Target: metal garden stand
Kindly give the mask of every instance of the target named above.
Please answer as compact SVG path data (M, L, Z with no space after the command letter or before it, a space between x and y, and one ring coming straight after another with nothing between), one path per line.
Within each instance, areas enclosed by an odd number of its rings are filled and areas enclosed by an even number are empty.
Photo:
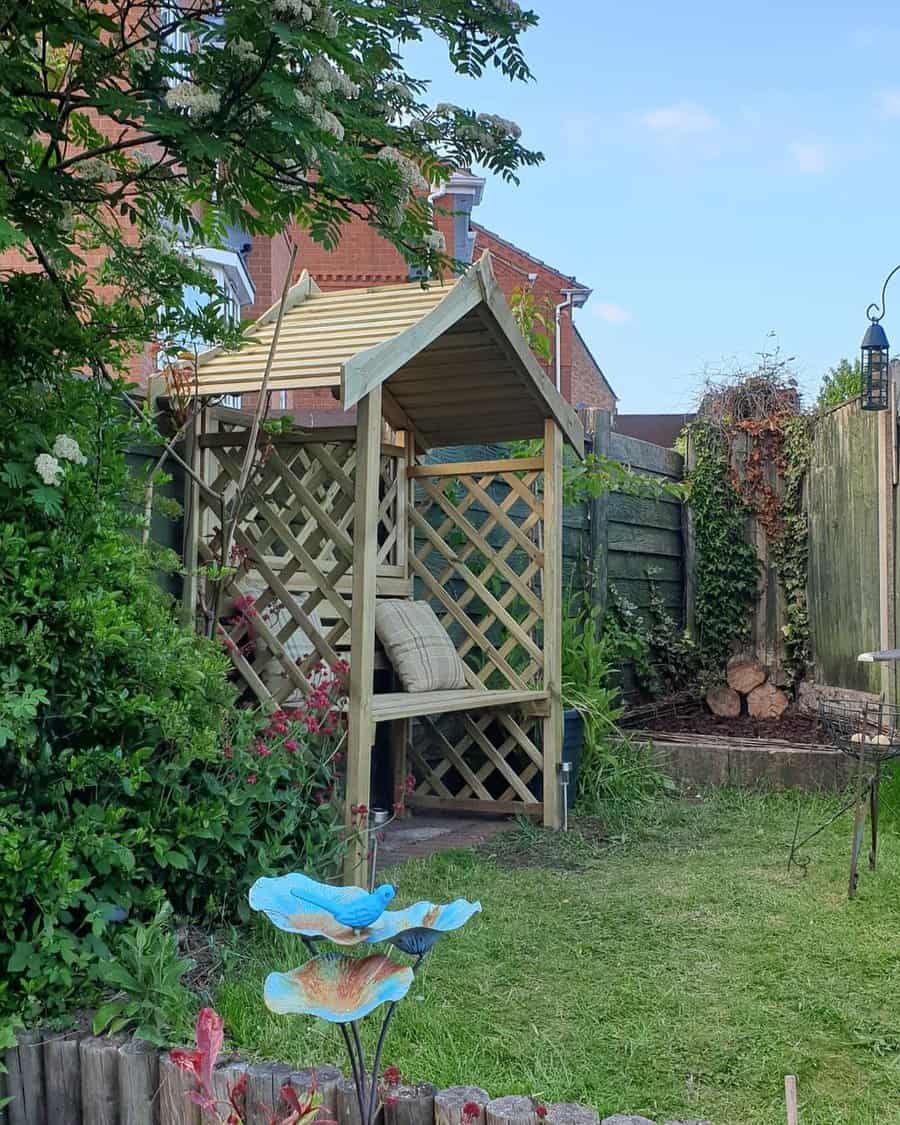
M876 703L839 700L823 700L819 708L819 719L834 745L857 763L854 780L853 795L835 814L811 833L799 840L799 811L788 864L789 869L796 860L802 847L852 808L854 816L847 898L854 898L859 880L858 862L863 840L867 813L870 821L871 841L869 852L869 869L875 871L877 856L879 803L878 795L883 763L900 755L900 708L881 701Z

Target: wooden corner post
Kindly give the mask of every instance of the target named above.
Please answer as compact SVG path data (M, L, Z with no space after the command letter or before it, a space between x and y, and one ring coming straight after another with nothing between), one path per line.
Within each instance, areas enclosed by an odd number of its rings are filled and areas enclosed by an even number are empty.
M545 827L559 828L561 824L561 806L559 769L562 757L563 729L563 714L561 692L562 668L562 567L563 499L562 493L563 435L555 420L545 422L544 451L544 567L543 571L544 687L549 693L549 712L543 721L543 818Z
M345 882L366 886L368 878L368 839L365 830L368 822L355 816L351 810L360 805L369 806L372 745L374 741L374 725L372 715L375 633L376 576L381 444L382 429L381 385L376 385L360 400L357 411L357 448L353 535L350 678L345 806L345 820L349 841L344 870Z
M193 629L197 628L199 579L198 575L199 559L199 546L201 534L201 505L200 488L196 478L186 476L185 485L183 557L185 574L182 589L181 617L183 624ZM185 437L186 460L197 477L204 475L204 458L200 440L204 428L205 411L202 405L198 405L189 423Z

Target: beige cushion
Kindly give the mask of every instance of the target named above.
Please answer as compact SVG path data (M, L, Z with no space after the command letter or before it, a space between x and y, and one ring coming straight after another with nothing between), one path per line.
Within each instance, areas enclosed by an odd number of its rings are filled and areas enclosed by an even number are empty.
M466 687L465 669L452 641L429 604L407 600L383 600L376 603L375 630L405 691L410 692L462 689Z

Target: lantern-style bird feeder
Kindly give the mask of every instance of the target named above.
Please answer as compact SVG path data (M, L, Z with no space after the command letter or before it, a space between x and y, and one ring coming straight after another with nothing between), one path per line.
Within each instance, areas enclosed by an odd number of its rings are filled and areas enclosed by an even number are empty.
M866 311L870 322L862 341L861 348L862 409L876 411L887 410L889 405L890 375L890 355L888 338L881 323L885 310L885 296L887 285L900 268L899 264L888 274L883 286L880 305L875 303L870 304Z
M889 400L889 343L885 332L878 319L873 319L866 331L861 344L862 409L880 411L888 408Z

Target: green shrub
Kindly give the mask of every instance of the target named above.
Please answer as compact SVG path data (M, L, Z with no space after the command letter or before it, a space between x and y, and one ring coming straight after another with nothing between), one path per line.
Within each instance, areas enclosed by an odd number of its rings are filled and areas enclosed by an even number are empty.
M289 862L319 871L331 864L339 846L332 803L334 737L310 733L301 714L269 716L235 708L228 660L218 646L180 627L155 574L164 560L142 548L130 514L140 509L141 482L132 481L123 455L128 445L147 434L122 417L119 390L69 372L62 356L42 358L38 342L15 332L7 291L0 285L0 822L0 1015L16 1012L28 1019L87 1002L100 965L113 957L127 926L151 918L164 903L198 921L241 911L248 882Z
M581 807L586 811L621 812L625 805L663 787L662 776L651 766L644 747L634 742L618 725L625 709L620 692L611 682L615 670L612 646L605 633L601 633L598 611L564 616L562 639L563 668L562 681L563 705L579 710L584 720L584 741L578 792Z

